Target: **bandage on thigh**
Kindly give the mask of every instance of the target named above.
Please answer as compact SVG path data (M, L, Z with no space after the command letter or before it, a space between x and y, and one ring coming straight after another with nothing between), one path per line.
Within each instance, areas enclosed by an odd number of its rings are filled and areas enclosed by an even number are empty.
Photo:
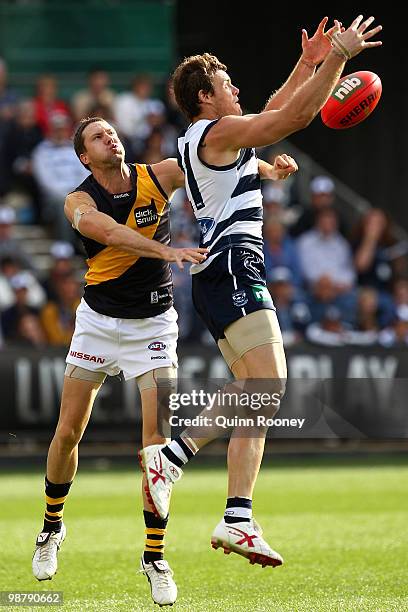
M151 370L135 378L140 392L146 389L150 389L164 386L169 388L171 392L175 392L177 387L177 369L173 367L162 367Z
M284 360L284 355L282 337L277 317L275 311L268 309L262 309L241 318L229 325L225 330L225 339L219 340L218 345L221 352L230 369L232 364L239 359L248 351L261 345L278 343L282 345L282 356ZM284 367L277 370L286 374L286 361Z
M96 382L102 384L107 376L106 373L99 371L93 371L82 368L82 367L71 364L67 364L65 372L66 377L80 380L84 380L92 382Z

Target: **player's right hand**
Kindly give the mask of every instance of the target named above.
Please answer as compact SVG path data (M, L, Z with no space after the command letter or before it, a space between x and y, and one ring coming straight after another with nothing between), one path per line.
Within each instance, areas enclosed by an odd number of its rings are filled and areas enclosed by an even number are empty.
M167 253L163 257L166 261L176 263L180 270L184 268L183 262L190 262L196 264L203 262L206 258L209 250L205 248L178 248L168 247Z
M342 32L340 23L335 19L335 23L337 30L331 35L332 44L338 52L343 53L346 59L350 59L358 54L366 48L381 46L382 41L365 42L382 30L382 26L380 25L370 30L366 31L368 27L372 24L375 18L371 16L362 22L363 16L359 15L352 23L349 28Z

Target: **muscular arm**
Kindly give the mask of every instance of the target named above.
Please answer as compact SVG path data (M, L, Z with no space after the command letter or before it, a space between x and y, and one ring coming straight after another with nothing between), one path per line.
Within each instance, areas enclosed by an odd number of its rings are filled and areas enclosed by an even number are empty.
M381 26L366 31L373 21L372 17L361 23L362 18L361 14L354 20L349 28L342 33L340 23L335 20L335 31L332 37L334 48L327 55L319 70L299 88L295 92L286 104L278 110L268 110L250 117L228 116L221 118L207 135L206 142L215 152L234 151L244 147L254 147L263 146L277 142L290 134L306 127L313 119L326 102L340 76L346 61L360 53L364 49L381 45L381 41L365 42L381 30Z
M176 158L169 158L152 165L151 167L161 186L170 199L176 189L184 186L185 182L185 177L177 162Z
M94 200L86 192L75 192L68 195L65 202L64 211L67 218L78 230L81 234L98 242L107 246L113 246L141 256L156 258L162 258L166 252L167 247L159 242L152 240L146 238L137 232L122 224L118 224L113 218L97 210ZM79 221L74 222L74 214L78 215L80 214Z
M335 25L325 33L325 27L328 21L328 17L324 17L320 23L314 35L309 39L306 30L302 29L302 53L295 67L287 80L281 88L271 96L264 110L277 110L286 104L297 89L311 77L314 75L316 66L322 62L331 50L330 37L335 29Z
M341 74L346 60L332 51L314 76L298 89L286 105L282 109L265 111L257 115L247 116L228 116L221 118L209 132L206 138L206 144L219 151L236 150L246 147L257 147L269 145L279 141L292 133L307 127L325 103Z
M284 85L271 96L263 111L278 110L288 102L298 88L315 74L315 66L310 63L306 63L300 58L294 68Z
M207 249L197 248L172 248L157 241L146 238L136 231L122 224L118 224L113 218L97 210L94 200L86 192L75 192L68 195L65 202L64 211L68 219L81 234L102 244L120 249L142 257L154 258L176 263L182 269L182 262L201 263L206 257Z

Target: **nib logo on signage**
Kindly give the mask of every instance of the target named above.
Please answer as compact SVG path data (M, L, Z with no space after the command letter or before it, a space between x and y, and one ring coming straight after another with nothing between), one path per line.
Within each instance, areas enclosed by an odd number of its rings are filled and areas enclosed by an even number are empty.
M351 75L350 77L341 82L335 89L332 95L339 101L342 102L346 100L352 92L359 88L363 85L363 81L357 77Z

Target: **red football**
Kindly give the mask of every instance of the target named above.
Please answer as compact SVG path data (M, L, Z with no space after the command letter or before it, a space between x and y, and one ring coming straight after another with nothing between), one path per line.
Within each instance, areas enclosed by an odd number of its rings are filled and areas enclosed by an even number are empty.
M343 77L338 82L328 100L321 111L321 117L323 122L327 127L335 129L346 129L354 126L366 119L372 112L378 103L382 92L382 86L380 78L375 73L368 71L359 71Z

